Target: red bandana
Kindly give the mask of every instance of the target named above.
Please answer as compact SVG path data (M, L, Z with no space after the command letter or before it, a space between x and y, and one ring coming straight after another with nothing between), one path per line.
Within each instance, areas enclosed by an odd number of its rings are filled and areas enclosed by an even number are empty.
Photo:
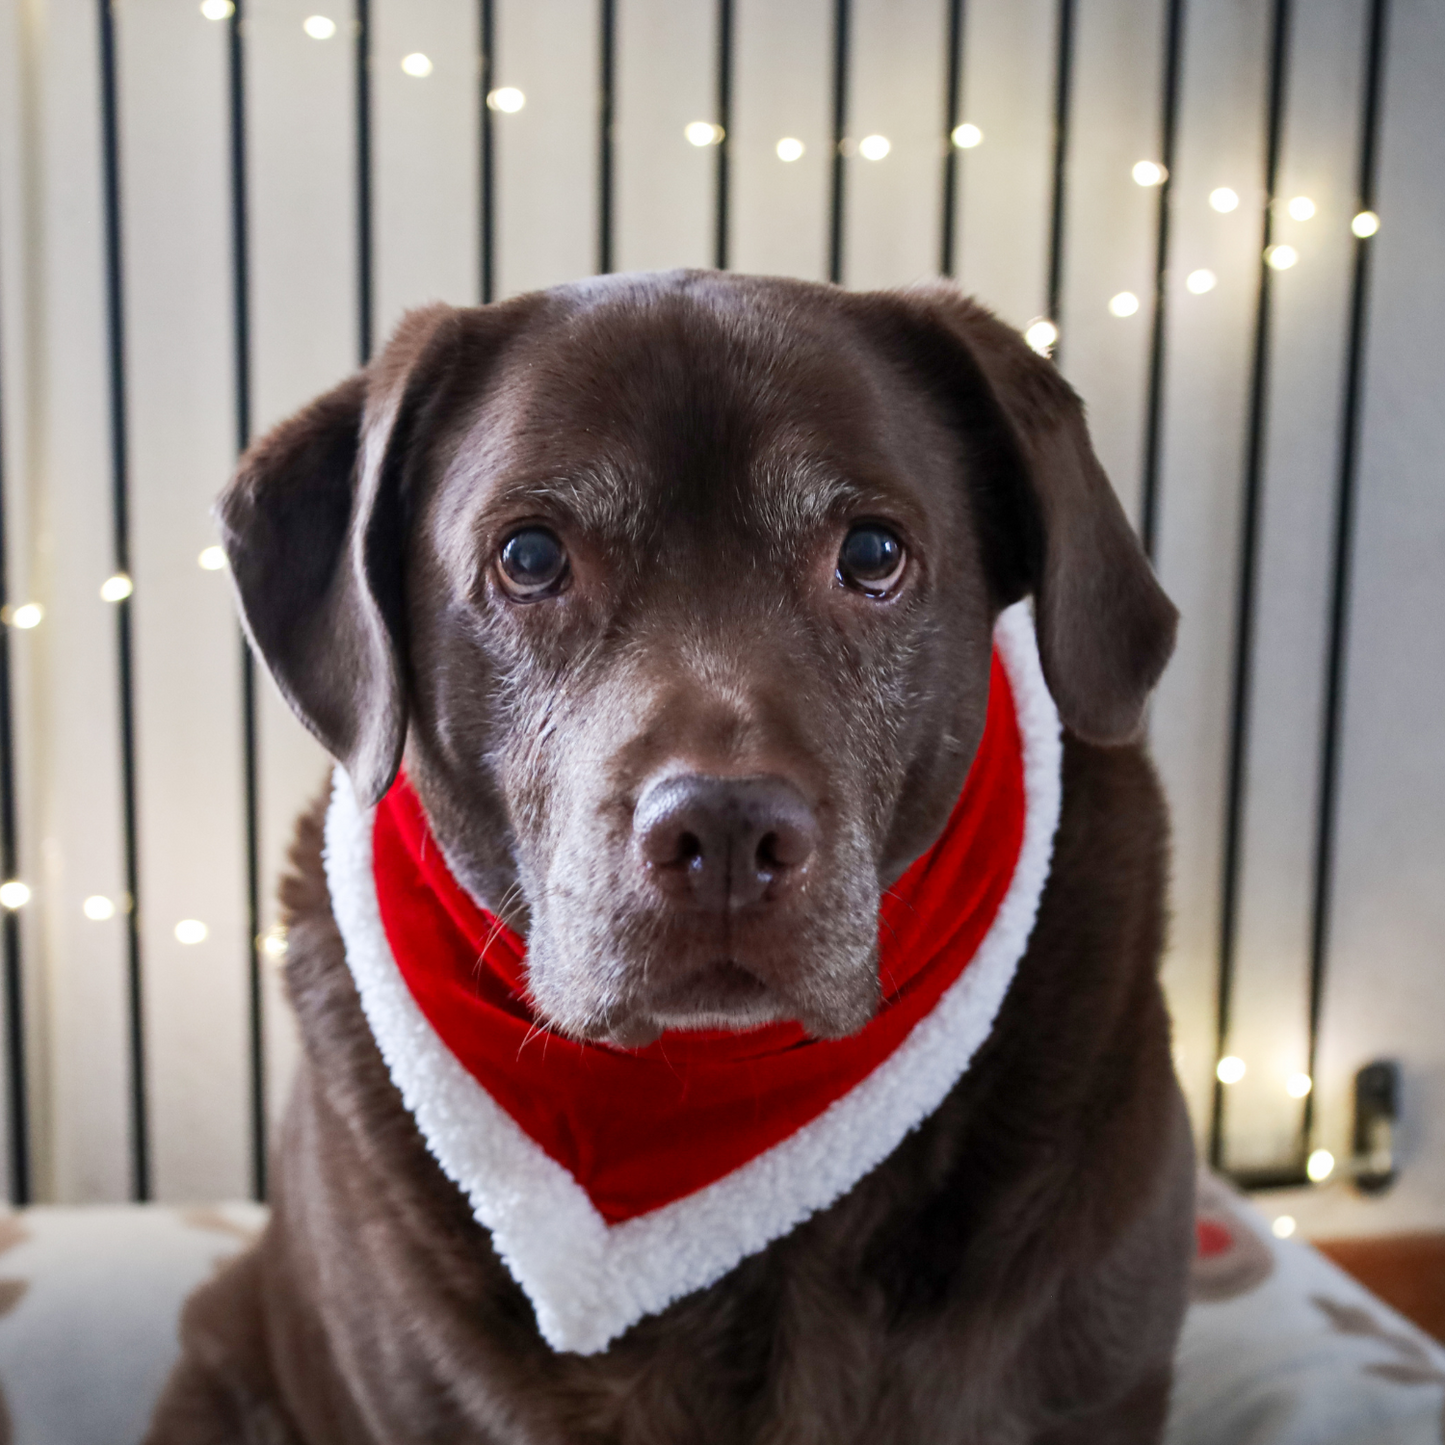
M860 1083L897 1049L972 961L1013 881L1024 835L1025 787L1020 731L1009 678L995 653L985 731L962 792L942 835L885 896L880 911L881 1007L873 1020L850 1039L809 1039L796 1024L776 1024L745 1033L671 1031L649 1047L631 1052L572 1040L539 1028L526 993L525 941L479 907L451 876L412 788L400 778L376 810L373 841L376 894L389 948L415 1002L455 1058L530 1138L578 1182L608 1225L632 1219L700 1190L785 1140Z

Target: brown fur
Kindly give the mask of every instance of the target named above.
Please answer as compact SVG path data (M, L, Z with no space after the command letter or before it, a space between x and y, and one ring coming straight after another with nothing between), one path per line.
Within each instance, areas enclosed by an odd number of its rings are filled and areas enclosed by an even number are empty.
M397 1096L363 1019L332 916L319 859L319 813L304 820L284 898L290 919L289 977L306 1053L278 1150L273 1218L261 1245L188 1306L184 1358L155 1417L151 1445L183 1441L834 1442L1147 1443L1160 1437L1191 1240L1192 1158L1158 981L1166 826L1155 776L1130 734L1172 643L1173 619L1091 454L1073 393L1016 336L949 290L863 297L797 283L685 275L593 283L474 312L417 313L375 366L257 445L221 505L246 624L283 690L369 798L388 786L402 752L450 863L474 893L528 932L533 994L553 1026L629 1043L661 1026L645 965L672 959L669 1009L718 948L713 925L659 896L629 837L635 800L657 776L779 777L816 813L820 843L802 885L738 914L726 944L773 1011L825 1034L855 1029L873 1007L877 893L936 837L976 747L986 699L988 629L1000 606L1033 591L1045 672L1073 735L1066 738L1063 817L1037 927L989 1041L940 1109L845 1197L708 1288L639 1323L598 1357L553 1353L459 1192L441 1174ZM514 607L496 595L488 567L507 526L539 515L565 539L577 575L563 601ZM885 517L906 540L911 570L896 599L870 602L833 584L830 557L856 517ZM627 926L599 927L602 900ZM698 983L697 1017L716 1006Z

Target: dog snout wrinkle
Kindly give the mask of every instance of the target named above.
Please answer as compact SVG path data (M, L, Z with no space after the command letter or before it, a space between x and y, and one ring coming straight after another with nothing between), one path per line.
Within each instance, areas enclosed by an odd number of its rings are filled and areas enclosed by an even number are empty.
M634 813L633 830L643 862L663 891L678 904L708 910L734 909L772 901L796 883L817 845L819 829L811 808L796 787L779 777L721 778L688 774L660 779L645 790Z

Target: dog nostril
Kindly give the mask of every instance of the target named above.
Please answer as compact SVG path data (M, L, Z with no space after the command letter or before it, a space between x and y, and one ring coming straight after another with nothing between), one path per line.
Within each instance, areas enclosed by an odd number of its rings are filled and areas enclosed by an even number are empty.
M693 863L701 859L704 851L701 841L694 833L685 832L679 837L675 862L685 865Z

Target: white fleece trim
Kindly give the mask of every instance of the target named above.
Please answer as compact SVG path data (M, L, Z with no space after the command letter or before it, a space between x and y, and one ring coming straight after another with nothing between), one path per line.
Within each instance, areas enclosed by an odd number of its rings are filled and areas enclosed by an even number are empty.
M1012 686L1022 740L1026 803L1023 840L1016 871L997 915L971 963L895 1051L854 1088L782 1142L695 1193L636 1218L609 1227L572 1175L543 1151L466 1071L425 1018L393 959L380 916L372 866L373 811L361 812L345 772L338 768L326 827L325 860L331 898L363 1009L394 1082L443 1171L468 1195L477 1220L491 1231L496 1249L533 1304L540 1332L554 1349L584 1354L599 1352L637 1320L714 1281L850 1189L941 1104L989 1033L1031 933L1048 873L1061 802L1061 741L1058 715L1040 669L1031 616L1022 602L1000 615L994 636Z

